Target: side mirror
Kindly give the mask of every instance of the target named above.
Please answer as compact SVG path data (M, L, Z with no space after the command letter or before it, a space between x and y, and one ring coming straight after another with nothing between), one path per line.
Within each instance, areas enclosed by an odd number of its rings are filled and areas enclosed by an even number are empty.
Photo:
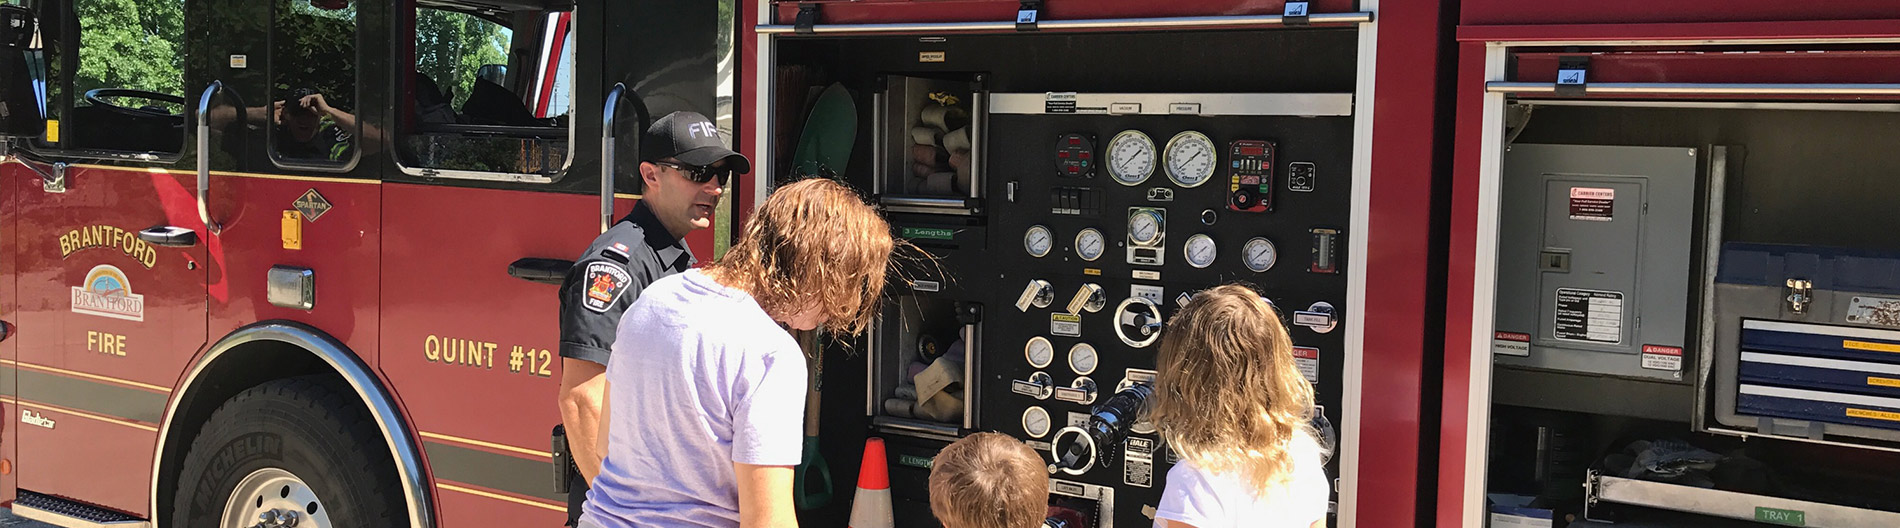
M28 59L30 55L37 57L40 51L32 47L37 36L37 21L33 12L26 8L13 5L0 5L0 137L38 137L44 133L45 119L38 92L35 88L37 80Z

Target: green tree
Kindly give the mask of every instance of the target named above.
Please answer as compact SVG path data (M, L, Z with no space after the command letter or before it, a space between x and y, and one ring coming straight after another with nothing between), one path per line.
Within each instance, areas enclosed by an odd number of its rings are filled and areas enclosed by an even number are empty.
M183 0L74 0L73 9L80 25L81 41L78 70L74 78L74 89L80 94L95 88L129 88L175 95L182 95L183 39Z
M416 20L416 69L434 80L444 90L452 94L454 107L460 108L473 88L479 68L487 64L507 64L506 53L513 33L510 29L494 22L470 14L419 7Z

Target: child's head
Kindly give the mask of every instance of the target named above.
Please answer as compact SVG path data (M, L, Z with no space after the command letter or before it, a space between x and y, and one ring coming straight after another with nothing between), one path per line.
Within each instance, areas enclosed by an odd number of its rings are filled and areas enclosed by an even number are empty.
M1291 474L1286 445L1297 432L1309 429L1314 396L1312 389L1293 363L1291 340L1276 311L1256 291L1244 286L1230 284L1199 292L1166 324L1157 361L1158 372L1150 415L1173 450L1204 469L1216 472L1238 472L1260 489Z
M751 215L737 241L723 258L705 271L724 284L749 293L767 313L804 331L802 320L836 334L857 334L869 324L886 279L887 266L895 244L888 223L854 191L830 179L813 178L786 185L774 191Z
M1021 441L999 433L985 432L971 435L953 443L941 451L934 459L928 481L932 512L945 528L1037 528L1047 512L1048 478L1047 466L1043 459Z

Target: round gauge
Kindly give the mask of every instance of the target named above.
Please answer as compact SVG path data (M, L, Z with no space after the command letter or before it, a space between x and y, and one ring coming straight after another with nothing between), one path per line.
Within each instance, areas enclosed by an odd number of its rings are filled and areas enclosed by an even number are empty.
M1087 228L1078 233L1075 239L1075 250L1079 257L1086 261L1094 261L1101 257L1105 249L1105 238L1101 232L1094 228Z
M1024 411L1021 420L1025 433L1034 438L1042 438L1050 432L1052 422L1049 413L1044 409L1038 406L1031 406Z
M1154 210L1143 209L1135 212L1130 216L1128 230L1131 240L1138 244L1146 245L1151 244L1158 240L1161 235L1162 219Z
M1095 170L1094 157L1094 141L1092 136L1076 133L1068 133L1059 137L1056 146L1055 159L1057 176L1072 178L1092 178Z
M1050 251L1053 245L1053 235L1049 228L1041 225L1032 225L1024 234L1024 248L1031 255L1038 258L1046 256Z
M1136 186L1146 181L1154 171L1157 154L1155 144L1149 136L1138 130L1131 129L1119 133L1111 139L1107 149L1109 174L1119 183L1128 186Z
M1086 376L1094 372L1099 362L1099 357L1095 347L1086 343L1079 343L1070 348L1068 360L1070 368L1077 374Z
M1256 237L1249 240L1243 248L1243 259L1247 268L1255 272L1264 272L1272 268L1277 259L1277 252L1273 244L1268 240L1262 237Z
M1217 250L1215 241L1209 236L1205 234L1195 234L1186 240L1183 246L1184 255L1189 265L1195 268L1206 268L1216 260Z
M1166 149L1166 172L1171 181L1184 188L1193 188L1207 182L1214 173L1218 155L1216 147L1209 137L1202 133L1189 130L1175 135L1168 143Z
M1052 363L1054 351L1051 342L1046 338L1039 335L1030 339L1025 348L1026 359L1031 366L1038 369L1044 368Z

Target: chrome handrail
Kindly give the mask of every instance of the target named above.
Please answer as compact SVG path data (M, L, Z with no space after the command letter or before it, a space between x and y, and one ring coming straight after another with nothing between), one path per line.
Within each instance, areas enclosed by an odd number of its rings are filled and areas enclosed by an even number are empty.
M202 94L196 111L198 124L196 143L197 149L197 187L196 191L198 215L211 234L216 235L221 233L222 227L211 219L208 209L208 196L210 164L210 134L209 111L212 99L224 89L222 82L214 79Z
M1289 26L1287 17L1280 15L1243 15L1239 16L1214 16L1061 20L1045 20L1037 23L1037 28L1045 30L1099 30L1216 28L1240 26ZM878 34L1015 31L1019 28L1014 20L1001 21L916 23L847 24L815 25L810 28L811 34ZM1373 12L1316 13L1306 18L1305 24L1332 25L1370 23L1374 17ZM764 35L798 33L798 27L791 25L756 25L755 32Z
M1841 96L1889 96L1900 95L1900 84L1884 83L1590 83L1579 87L1587 94L1600 95L1606 94L1689 95L1818 95ZM1547 82L1516 82L1494 81L1486 83L1486 92L1510 94L1556 94L1559 85Z

